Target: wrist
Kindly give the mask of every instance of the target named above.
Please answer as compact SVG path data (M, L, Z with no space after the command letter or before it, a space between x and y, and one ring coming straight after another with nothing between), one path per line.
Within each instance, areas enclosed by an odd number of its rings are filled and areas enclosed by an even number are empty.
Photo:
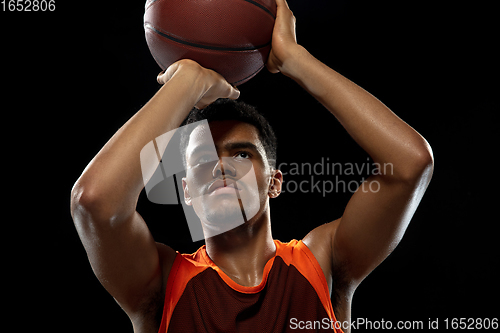
M291 78L295 80L300 79L303 72L303 68L304 66L312 56L305 48L298 44L291 49L289 55L285 61L281 65L279 68L280 72L286 76Z
M163 87L167 90L174 89L176 90L176 97L182 96L185 101L189 104L194 104L201 98L208 88L206 75L203 68L197 63L189 59L179 60L178 65L174 68L174 72Z

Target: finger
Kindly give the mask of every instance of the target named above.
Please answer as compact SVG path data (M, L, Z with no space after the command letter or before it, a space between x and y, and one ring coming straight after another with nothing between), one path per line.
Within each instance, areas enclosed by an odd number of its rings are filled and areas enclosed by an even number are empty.
M212 98L203 98L194 106L198 109L203 109L217 100L217 99L222 98L227 98L235 100L239 98L240 94L240 92L237 88L232 86L227 83L227 89L226 93L222 93L222 92L216 96L218 97Z
M198 109L203 109L214 102L220 98L227 98L235 100L239 98L240 92L238 88L231 86L225 79L223 85L220 85L214 89L215 93L207 95L200 99L195 106Z
M276 0L276 3L279 10L282 6L283 9L290 9L286 0Z
M169 66L169 67L158 74L157 78L157 82L160 84L164 84L168 82L173 76L176 72L179 67L179 63L177 62Z
M239 98L240 94L240 92L238 88L234 86L231 86L230 89L229 96L227 98L235 100Z
M222 98L237 99L239 98L240 94L240 93L239 89L232 85L222 76L218 73L213 71L211 72L216 76L217 80L220 80L219 88L220 94L218 97Z
M166 69L162 71L157 75L157 81L159 84L163 84L165 83L164 81L164 77L166 70Z
M290 17L293 21L294 26L295 25L296 19L291 9L290 9L286 0L278 0L275 2L280 3L282 3L278 5L276 19L277 21L283 19L286 21L290 20Z

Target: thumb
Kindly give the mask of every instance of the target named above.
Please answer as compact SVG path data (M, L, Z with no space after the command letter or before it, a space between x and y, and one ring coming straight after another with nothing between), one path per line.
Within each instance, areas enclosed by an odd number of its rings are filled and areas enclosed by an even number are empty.
M157 75L157 81L159 84L163 84L167 81L164 81L164 77L165 75L166 69L162 71Z
M228 98L231 99L235 100L239 98L240 94L240 90L235 86L231 86L231 89Z
M179 64L180 63L176 62L158 74L157 78L157 82L162 85L166 83L171 79L178 69L179 68Z

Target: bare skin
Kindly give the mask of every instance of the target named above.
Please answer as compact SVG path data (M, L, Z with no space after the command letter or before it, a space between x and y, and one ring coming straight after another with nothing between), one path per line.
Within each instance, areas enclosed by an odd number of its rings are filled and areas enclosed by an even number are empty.
M294 80L325 106L377 164L391 163L394 171L389 174L374 175L366 180L366 186L376 182L378 191L358 191L354 193L341 217L311 231L303 240L318 260L327 280L334 299L334 310L339 321L350 321L352 296L359 283L394 250L401 239L431 179L433 168L432 151L426 140L372 95L319 61L295 41L295 19L284 0L277 0L278 13L273 35L272 49L267 66L272 73L280 72ZM189 60L183 60L172 65L166 72L159 75L158 80L163 86L152 99L117 132L89 164L73 187L71 206L72 216L96 276L129 316L136 332L157 332L160 323L166 282L176 253L171 247L155 242L143 220L136 210L137 199L144 186L141 172L140 151L151 140L179 126L194 105L202 109L219 98L239 98L239 91L228 84L220 75ZM246 286L259 285L265 264L275 253L271 229L269 200L279 195L283 176L280 171L270 168L262 151L252 150L230 149L230 142L246 142L259 146L255 127L244 123L223 121L209 124L219 157L249 157L240 153L250 153L259 186L260 209L258 213L244 225L206 241L207 251L212 260L237 283ZM188 175L183 183L185 200L189 200L193 179ZM221 159L219 165L221 172L214 171L214 177L226 177Z
M252 162L258 185L258 193L260 209L256 215L241 226L217 236L206 239L207 252L211 259L227 274L236 282L245 286L255 286L261 282L263 269L268 260L274 256L276 250L271 233L269 200L272 196L269 192L270 183L279 184L278 180L283 179L280 170L272 170L267 162L265 151L258 137L258 131L253 125L235 121L217 121L210 124L211 132L218 155L221 159L215 167L206 177L205 183L218 178L225 180L235 178L237 171L232 172L231 157L237 158L244 154L246 159ZM183 182L185 200L189 204L190 197L197 188L192 170L194 169L190 157L187 161L188 172ZM191 147L204 144L202 139L199 143L196 138L191 138L188 148L188 155ZM222 199L218 199L217 206L223 204ZM244 144L248 144L248 148L240 148ZM234 145L238 148L230 148ZM226 162L222 162L223 157Z

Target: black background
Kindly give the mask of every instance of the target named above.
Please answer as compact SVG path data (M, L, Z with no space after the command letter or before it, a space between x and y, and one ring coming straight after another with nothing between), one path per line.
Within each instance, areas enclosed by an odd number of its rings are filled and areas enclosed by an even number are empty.
M361 285L354 296L352 318L366 318L373 321L423 320L439 318L442 330L446 318L498 317L498 171L498 58L498 21L493 14L497 8L482 2L448 2L289 0L297 20L297 40L319 59L375 95L428 140L434 151L435 171L433 179L400 245ZM159 87L155 80L159 69L149 53L142 28L144 1L112 2L71 2L56 0L56 11L51 13L0 13L4 152L4 252L7 286L17 295L8 302L19 326L33 325L56 332L74 331L133 332L128 318L94 276L71 219L69 205L71 187L87 164L118 128L146 103ZM364 163L367 157L334 118L294 82L281 75L272 75L265 70L241 87L241 99L260 108L274 127L279 140L278 163L318 163L323 158L342 163ZM273 237L281 240L300 239L316 226L340 217L351 193L334 193L325 197L320 193L297 194L284 194L272 202ZM179 206L156 206L142 198L138 208L158 241L167 243L180 252L194 252L202 243L192 243ZM164 221L173 214L179 214L179 225L174 226Z

